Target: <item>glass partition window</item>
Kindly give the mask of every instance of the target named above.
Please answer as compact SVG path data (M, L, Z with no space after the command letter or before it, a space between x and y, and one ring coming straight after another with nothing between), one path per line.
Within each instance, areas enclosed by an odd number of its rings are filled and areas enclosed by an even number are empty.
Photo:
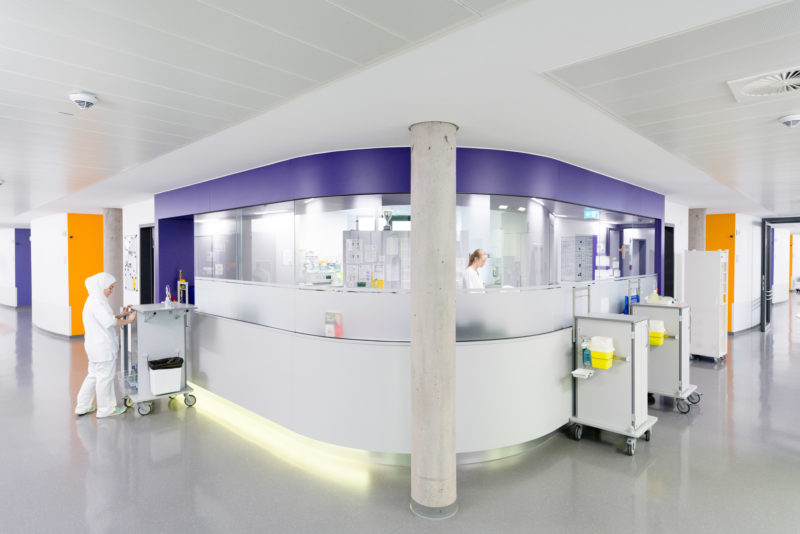
M470 253L480 247L488 256L485 266L477 270L486 288L545 286L565 282L578 282L655 274L655 227L652 219L596 208L543 199L511 196L462 194L457 197L456 239L457 243L456 274L459 287L463 287L463 280Z
M297 285L400 290L410 289L410 239L412 225L409 194L381 195L377 194L303 199L199 215L195 216L195 273L201 277L284 285ZM487 263L477 271L486 288L550 286L564 282L579 282L655 274L655 220L606 210L543 199L495 195L458 194L456 211L456 282L463 288L469 255L478 248L487 252Z
M479 248L489 254L484 268L477 269L485 287L521 287L550 285L556 282L555 270L554 221L549 210L540 202L535 199L494 195L470 195L464 194L457 197L457 219L456 223L457 251L457 275L459 287L463 287L463 278L470 253Z
M247 208L242 211L241 229L242 233L241 280L266 283L287 284L294 284L294 263L293 259L294 239L294 202L286 202Z
M211 213L195 216L194 222L195 250L195 271L198 276L235 280L240 278L240 264L239 259L241 214L241 210L230 210L230 211Z
M409 194L396 195L367 195L332 197L300 200L295 203L296 260L295 279L299 285L320 285L327 284L352 288L393 289L410 289L410 231L394 229L400 223L410 226L410 205Z
M410 207L408 194L395 195L366 195L304 199L204 214L195 216L195 273L201 277L290 285L331 286L379 289L410 289Z

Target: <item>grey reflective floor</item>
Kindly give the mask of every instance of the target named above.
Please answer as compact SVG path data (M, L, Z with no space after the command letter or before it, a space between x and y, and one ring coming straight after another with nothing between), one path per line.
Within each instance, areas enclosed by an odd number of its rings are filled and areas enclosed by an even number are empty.
M0 531L4 533L62 532L201 532L340 533L633 532L731 532L800 533L800 418L800 317L800 298L792 296L793 302L775 306L774 329L765 336L754 330L731 338L727 362L694 361L691 376L705 397L687 416L676 412L672 403L659 401L650 411L659 417L651 443L641 441L633 459L620 453L625 441L616 436L587 431L578 443L559 433L536 449L511 458L459 468L459 513L444 522L419 519L409 512L409 469L365 464L361 486L320 478L230 431L197 407L161 404L151 416L126 415L104 420L72 416L73 402L87 367L81 340L68 340L31 328L30 311L0 308L0 404L3 425L0 442Z

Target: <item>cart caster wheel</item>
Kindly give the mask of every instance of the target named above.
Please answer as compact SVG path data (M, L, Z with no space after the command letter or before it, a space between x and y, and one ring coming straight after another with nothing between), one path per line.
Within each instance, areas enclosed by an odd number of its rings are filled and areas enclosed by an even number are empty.
M573 425L571 431L573 439L577 441L580 441L582 436L582 425L578 424L574 424L576 425Z
M688 396L687 399L691 404L697 404L701 401L701 397L699 393L695 392L694 392Z
M129 396L125 396L123 400L126 407L131 408L134 404L132 400Z
M690 406L688 402L682 399L678 399L676 402L676 406L679 412L683 414L687 414L690 410Z
M636 446L636 439L632 438L628 438L626 442L626 454L629 456L633 456L635 452Z
M651 439L651 430L647 430L644 434L644 438L646 442L649 442Z
M655 404L656 400L654 394L650 393L648 393L648 405L652 405Z
M187 407L190 407L196 404L196 398L194 395L190 394L185 394L184 397L184 401Z
M142 403L137 406L137 410L140 415L145 416L151 413L152 409L152 404L150 403Z

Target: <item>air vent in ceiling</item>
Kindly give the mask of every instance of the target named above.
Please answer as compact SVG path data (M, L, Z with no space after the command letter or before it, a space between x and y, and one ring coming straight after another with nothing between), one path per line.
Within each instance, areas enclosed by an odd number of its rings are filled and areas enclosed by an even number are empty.
M727 82L737 102L745 102L766 97L788 96L794 93L800 94L800 67L796 67Z

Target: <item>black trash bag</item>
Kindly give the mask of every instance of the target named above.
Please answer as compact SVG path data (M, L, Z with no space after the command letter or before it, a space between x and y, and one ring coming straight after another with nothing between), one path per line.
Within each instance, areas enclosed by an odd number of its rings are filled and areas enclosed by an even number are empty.
M148 363L149 369L154 370L172 369L177 368L181 368L183 364L183 358L179 357L170 357L156 360L149 360Z

